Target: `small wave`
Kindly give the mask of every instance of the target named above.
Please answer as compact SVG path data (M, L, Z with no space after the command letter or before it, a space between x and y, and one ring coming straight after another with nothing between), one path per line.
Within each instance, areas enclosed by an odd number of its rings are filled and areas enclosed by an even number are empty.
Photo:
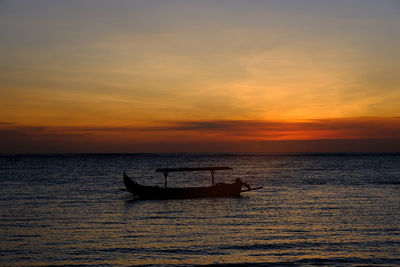
M396 246L400 245L400 242L396 241L385 241L381 242L377 241L369 241L365 242L331 242L327 243L323 242L305 242L283 243L260 244L242 245L236 245L222 246L218 248L225 250L284 250L296 248L310 248L326 246L334 247L343 246L354 246L375 247L379 247L383 245L392 246Z
M158 252L164 254L171 254L190 255L223 255L227 254L227 253L220 251L219 252L215 251L200 249L188 249L174 248L170 248L168 249L163 249L153 250L154 252Z
M294 248L298 247L305 246L305 244L295 243L277 243L275 244L262 244L242 245L232 245L219 247L220 249L225 250L278 250ZM312 243L307 243L308 247L312 245ZM316 246L315 244L312 246Z
M379 181L374 183L374 184L383 185L400 185L400 180L393 180L391 181Z
M194 266L305 266L331 266L364 265L371 266L369 265L380 266L380 265L387 266L396 266L400 264L400 258L370 258L348 257L337 257L335 258L306 258L294 261L270 262L248 263L229 263L197 265Z

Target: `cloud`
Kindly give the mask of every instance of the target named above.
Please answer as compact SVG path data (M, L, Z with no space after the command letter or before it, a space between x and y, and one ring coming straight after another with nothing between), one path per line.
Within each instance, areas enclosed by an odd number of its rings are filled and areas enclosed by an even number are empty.
M0 122L0 152L4 153L49 152L400 152L400 117L382 118L371 117L366 118L328 119L301 121L277 121L241 120L168 121L148 126L122 126L106 127L90 126L82 127L72 126L68 127L50 126L26 126L11 122Z
M0 127L3 126L8 126L15 125L15 123L11 122L1 122L0 120Z
M182 135L188 140L238 140L306 140L329 139L400 139L400 117L382 118L366 117L364 118L322 119L317 120L297 121L239 120L210 120L188 121L166 121L151 125L143 126L132 125L120 126L33 126L21 125L11 122L0 122L0 135L5 136L25 136L47 138L59 138L69 136L89 136L107 138L115 138L120 137L126 140L135 137L136 140L145 142L152 138L168 140L177 139Z
M234 137L258 140L304 140L327 139L371 139L378 138L400 139L400 117L386 118L372 118L323 119L319 120L297 121L291 122L251 120L230 120L196 121L174 122L161 126L132 129L130 130L136 130L154 132L178 132L190 134L213 134L217 136Z

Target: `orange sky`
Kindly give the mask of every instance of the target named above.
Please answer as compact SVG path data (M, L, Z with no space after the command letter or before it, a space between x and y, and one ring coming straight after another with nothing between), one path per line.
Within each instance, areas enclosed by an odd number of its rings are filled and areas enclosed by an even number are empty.
M288 1L166 1L116 1L77 2L61 1L4 1L0 3L0 33L2 37L0 63L0 153L40 152L283 152L380 151L400 152L400 51L400 5L393 1L336 1L328 2L312 0Z

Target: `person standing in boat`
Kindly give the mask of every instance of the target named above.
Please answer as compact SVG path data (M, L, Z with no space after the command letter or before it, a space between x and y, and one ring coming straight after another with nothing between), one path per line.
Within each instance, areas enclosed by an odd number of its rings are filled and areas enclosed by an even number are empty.
M250 185L246 183L242 182L243 181L239 178L238 177L235 181L236 184L241 184L241 185L246 187L246 188L250 189Z

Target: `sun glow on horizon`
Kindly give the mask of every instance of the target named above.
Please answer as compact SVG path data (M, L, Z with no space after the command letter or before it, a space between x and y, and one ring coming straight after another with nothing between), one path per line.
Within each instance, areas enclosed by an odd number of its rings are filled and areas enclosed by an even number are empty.
M4 38L0 45L3 52L0 62L0 131L7 142L29 143L29 137L46 144L46 138L60 142L75 140L73 144L108 142L110 148L114 142L129 145L144 144L151 150L151 143L228 142L333 139L397 139L400 96L400 54L398 48L400 44L400 8L389 1L358 1L327 3L311 0L301 0L289 5L278 1L260 2L256 1L204 2L193 3L172 0L149 2L90 2L86 5L74 2L40 1L36 3L5 1L0 4L0 32ZM372 131L369 127L380 127L382 131ZM20 138L15 141L10 135Z

